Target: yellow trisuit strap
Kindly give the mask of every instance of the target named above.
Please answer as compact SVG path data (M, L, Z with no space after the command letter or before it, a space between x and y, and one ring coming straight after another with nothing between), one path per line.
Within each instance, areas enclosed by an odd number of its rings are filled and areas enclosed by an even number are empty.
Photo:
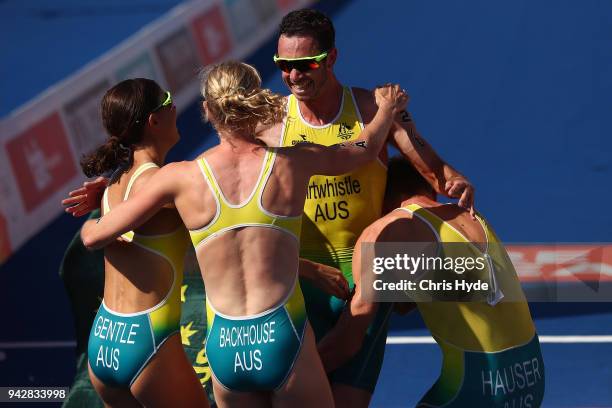
M521 299L517 301L501 301L493 306L483 302L423 302L418 304L423 319L433 335L444 342L466 351L482 351L493 352L524 344L531 340L535 332L535 328L515 270L503 246L492 229L480 215L476 216L484 229L487 239L487 254L494 269L499 284L503 289L507 299ZM470 243L467 239L453 227L431 212L417 204L411 204L401 209L412 213L428 225L437 234L441 243L459 242ZM473 245L463 245L459 248L464 251L463 256L472 257L483 256L482 252ZM453 257L462 255L453 253Z
M227 231L238 228L253 226L272 228L284 231L299 240L302 216L285 216L271 213L262 206L262 198L264 190L273 168L276 153L276 149L268 149L265 155L261 171L254 189L246 201L237 205L230 204L223 194L210 166L203 157L198 160L198 164L203 175L216 200L217 210L214 218L209 224L199 229L190 231L192 243L197 248L212 239Z

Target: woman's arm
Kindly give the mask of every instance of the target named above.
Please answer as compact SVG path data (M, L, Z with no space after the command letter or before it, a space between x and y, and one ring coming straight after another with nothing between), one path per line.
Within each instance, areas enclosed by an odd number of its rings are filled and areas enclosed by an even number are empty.
M108 213L96 220L89 220L82 226L81 237L84 244L88 249L95 249L103 247L114 241L118 236L143 224L159 211L165 204L173 202L178 193L180 176L177 170L177 164L170 164L161 169L152 176L143 188L127 200L117 205Z
M108 179L103 177L99 177L94 180L88 180L84 182L82 186L69 192L69 197L62 200L61 204L65 206L65 212L72 214L75 217L79 217L88 214L96 209L100 208L101 201L104 190L108 183Z
M404 109L408 99L406 94L396 85L377 88L375 94L378 109L373 119L363 130L358 139L348 142L331 146L325 146L314 144L301 144L291 149L296 161L297 167L307 175L317 174L330 175L339 175L361 166L375 159L384 145L391 126L395 113Z

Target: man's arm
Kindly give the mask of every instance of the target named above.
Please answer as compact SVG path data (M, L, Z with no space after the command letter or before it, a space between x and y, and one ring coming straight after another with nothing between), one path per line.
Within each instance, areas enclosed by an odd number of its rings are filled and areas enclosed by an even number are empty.
M404 155L426 180L430 183L437 193L453 198L459 198L459 205L474 214L474 188L467 178L442 159L419 133L409 112L406 110L397 115L395 124L392 128L389 141Z
M438 156L431 146L418 132L409 112L405 110L396 115L395 122L390 131L388 141L400 151L432 186L439 193L454 198L459 198L459 205L470 210L473 215L474 188L470 182L460 173ZM375 112L376 107L372 91L360 88L354 88L353 90L364 124L368 124Z

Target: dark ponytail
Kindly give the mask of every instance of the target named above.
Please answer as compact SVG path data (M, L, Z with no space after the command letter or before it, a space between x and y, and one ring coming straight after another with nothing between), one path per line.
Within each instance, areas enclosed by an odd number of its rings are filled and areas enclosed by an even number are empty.
M148 79L139 78L122 81L107 91L102 99L101 106L102 123L110 137L93 152L81 158L81 167L86 177L93 177L101 175L110 175L110 183L117 181L122 174L130 170L133 164L133 147L142 141L145 126L148 120L148 114L159 105L164 98L164 93L157 83Z

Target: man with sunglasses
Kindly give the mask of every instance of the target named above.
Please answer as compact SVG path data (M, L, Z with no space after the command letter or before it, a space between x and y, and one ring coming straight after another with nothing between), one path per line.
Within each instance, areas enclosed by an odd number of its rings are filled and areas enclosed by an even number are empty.
M287 113L281 140L272 140L268 134L279 134L262 129L259 137L268 144L288 146L300 143L336 144L357 138L363 128L373 117L377 109L372 90L343 86L332 71L338 55L335 45L335 31L331 20L319 11L306 8L288 13L281 22L277 53L273 58L291 94L287 99ZM363 229L381 216L386 177L387 152L384 148L378 159L354 172L338 177L315 176L310 180L304 212L301 243L301 257L339 268L353 288L351 264L354 245ZM364 407L368 405L382 365L390 309L388 304L381 306L365 337L360 351L344 365L328 373L337 407ZM407 157L439 194L460 198L459 205L473 210L473 187L464 177L441 159L418 133L408 112L403 112L401 123L396 123L389 135L389 142ZM333 328L345 306L345 301L325 294L304 280L301 284L305 296L308 315L315 332L323 363L344 346L335 340Z

